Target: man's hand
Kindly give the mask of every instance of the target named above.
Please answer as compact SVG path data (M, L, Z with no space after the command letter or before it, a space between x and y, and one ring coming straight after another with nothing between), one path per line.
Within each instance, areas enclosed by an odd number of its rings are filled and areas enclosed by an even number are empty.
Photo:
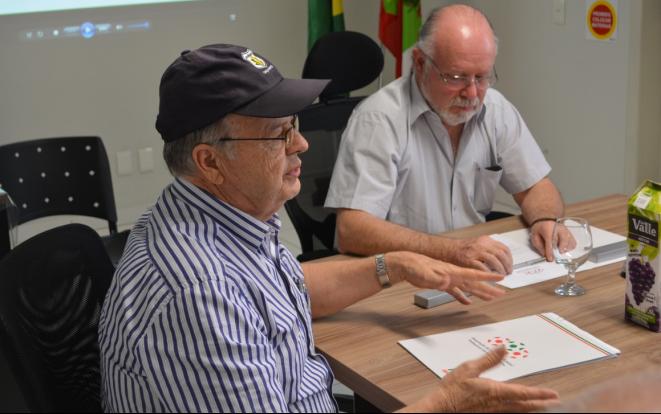
M551 389L512 384L479 378L483 372L499 364L507 354L506 350L501 347L490 352L478 359L466 362L462 364L452 372L443 378L440 388L436 391L428 395L418 403L404 408L401 412L527 412L541 410L548 408L559 403L558 394Z
M555 223L556 222L548 220L550 221L540 221L534 224L530 229L530 239L531 243L538 253L545 257L547 261L554 261L553 250L553 243L552 236Z
M530 229L530 241L534 248L549 261L554 261L553 246L553 230L555 225L554 221L548 220L546 221L540 221L534 224ZM561 225L558 229L558 248L562 251L572 250L576 245L576 241L566 227Z
M395 252L386 254L386 261L389 272L398 280L405 280L417 287L445 291L452 295L462 304L468 304L472 302L464 293L470 293L484 300L489 300L503 295L505 291L486 282L493 282L502 280L504 276L493 273L461 267L411 252Z
M457 240L454 244L454 250L449 261L457 265L487 271L491 271L506 275L512 273L512 256L509 248L502 243L493 239L488 236L481 236L474 239Z

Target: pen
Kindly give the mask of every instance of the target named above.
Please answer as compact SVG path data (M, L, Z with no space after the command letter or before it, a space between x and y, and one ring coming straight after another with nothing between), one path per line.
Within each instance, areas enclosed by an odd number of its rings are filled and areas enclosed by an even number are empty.
M546 257L541 257L533 259L527 261L516 264L513 267L514 270L524 267L539 263L546 261Z

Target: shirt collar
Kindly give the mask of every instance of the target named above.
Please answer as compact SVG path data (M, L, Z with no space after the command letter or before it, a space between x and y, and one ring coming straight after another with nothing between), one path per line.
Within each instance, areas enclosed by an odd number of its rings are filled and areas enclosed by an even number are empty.
M411 98L410 117L410 123L411 125L416 122L418 118L428 112L433 112L432 110L423 96L418 86L415 76L412 71L408 76L409 80Z
M173 196L210 217L221 226L247 245L253 252L258 252L259 248L270 235L279 233L281 226L281 221L277 213L264 222L242 211L219 199L213 195L182 178L176 178L170 187Z

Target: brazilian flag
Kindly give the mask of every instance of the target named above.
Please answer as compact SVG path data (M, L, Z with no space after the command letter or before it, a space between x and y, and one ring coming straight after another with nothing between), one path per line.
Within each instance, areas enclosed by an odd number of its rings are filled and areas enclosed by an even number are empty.
M308 52L312 47L317 39L330 32L344 31L344 20L342 0L308 0Z

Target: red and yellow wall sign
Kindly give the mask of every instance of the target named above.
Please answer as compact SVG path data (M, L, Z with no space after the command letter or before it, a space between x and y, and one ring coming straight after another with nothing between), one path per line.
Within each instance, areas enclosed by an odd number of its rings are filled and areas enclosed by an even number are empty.
M588 39L605 40L613 40L616 38L618 21L617 4L617 0L586 0L586 35Z

